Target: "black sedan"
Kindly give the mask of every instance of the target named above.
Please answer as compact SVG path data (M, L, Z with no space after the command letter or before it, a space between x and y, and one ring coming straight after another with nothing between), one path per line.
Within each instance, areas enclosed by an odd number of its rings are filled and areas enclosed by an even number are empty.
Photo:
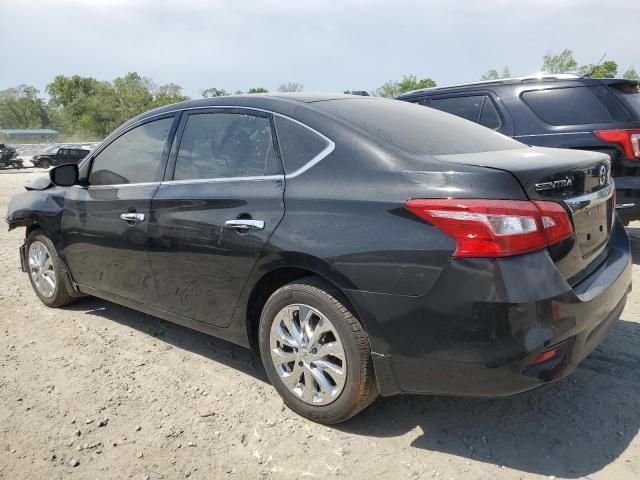
M12 199L7 218L10 228L26 227L26 240L21 250L22 263L39 298L48 306L60 307L84 295L94 295L234 342L258 351L271 381L288 406L303 416L324 423L342 422L368 406L379 394L415 393L496 396L525 391L566 375L601 342L622 311L632 284L628 238L615 212L609 157L593 152L532 148L468 121L438 111L398 101L345 95L282 94L227 97L176 104L140 115L119 128L78 165L54 167L49 177Z

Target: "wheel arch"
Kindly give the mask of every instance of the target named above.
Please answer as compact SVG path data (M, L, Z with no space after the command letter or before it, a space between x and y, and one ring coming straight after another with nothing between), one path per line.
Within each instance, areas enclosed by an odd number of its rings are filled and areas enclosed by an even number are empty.
M366 327L357 310L344 291L344 281L337 275L332 273L329 266L323 261L306 255L298 257L298 261L284 262L270 268L261 269L250 289L245 304L244 317L246 332L250 347L255 353L259 355L258 334L258 329L261 312L264 305L270 296L279 288L295 280L311 276L319 278L339 294L339 299L361 323L366 333ZM299 261L304 258L303 262Z

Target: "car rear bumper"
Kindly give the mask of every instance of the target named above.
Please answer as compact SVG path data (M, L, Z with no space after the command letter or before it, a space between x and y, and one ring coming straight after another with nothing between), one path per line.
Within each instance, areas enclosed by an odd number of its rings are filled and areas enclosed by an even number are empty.
M631 288L631 257L627 235L620 221L616 221L606 259L591 275L572 288L559 273L546 250L505 259L452 259L429 292L419 297L378 294L352 290L347 293L368 331L381 394L414 393L490 396L510 395L528 390L571 373L579 363L599 345L620 316ZM532 365L533 358L548 350L556 350L556 355L547 361Z

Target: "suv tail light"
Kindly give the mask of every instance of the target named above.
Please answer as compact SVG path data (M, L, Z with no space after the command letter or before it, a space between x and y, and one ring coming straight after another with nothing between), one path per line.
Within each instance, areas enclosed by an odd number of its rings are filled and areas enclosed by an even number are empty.
M545 201L494 200L473 199L408 199L405 204L405 208L420 218L428 222L454 238L457 244L453 257L498 257L511 256L545 248L571 236L573 231L571 222L564 208L558 203Z
M615 129L611 130L597 130L592 133L602 141L613 143L620 145L626 157L632 160L640 160L640 129Z

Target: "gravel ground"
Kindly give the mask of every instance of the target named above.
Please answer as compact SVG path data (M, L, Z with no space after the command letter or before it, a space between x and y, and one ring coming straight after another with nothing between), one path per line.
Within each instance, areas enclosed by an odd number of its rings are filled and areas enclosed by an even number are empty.
M50 309L41 304L31 290L27 276L19 271L17 251L24 234L21 229L10 232L0 229L0 478L14 479L67 478L91 479L256 478L495 479L563 478L618 479L640 478L640 293L634 291L618 324L606 340L571 377L529 393L503 399L482 399L405 396L378 400L367 410L346 424L330 428L311 423L290 412L267 382L260 363L240 347L101 300L87 299L65 309ZM0 212L4 215L10 196L20 191L24 182L38 173L2 171L0 175ZM640 223L629 229L640 263ZM639 279L640 267L634 265L634 278Z

